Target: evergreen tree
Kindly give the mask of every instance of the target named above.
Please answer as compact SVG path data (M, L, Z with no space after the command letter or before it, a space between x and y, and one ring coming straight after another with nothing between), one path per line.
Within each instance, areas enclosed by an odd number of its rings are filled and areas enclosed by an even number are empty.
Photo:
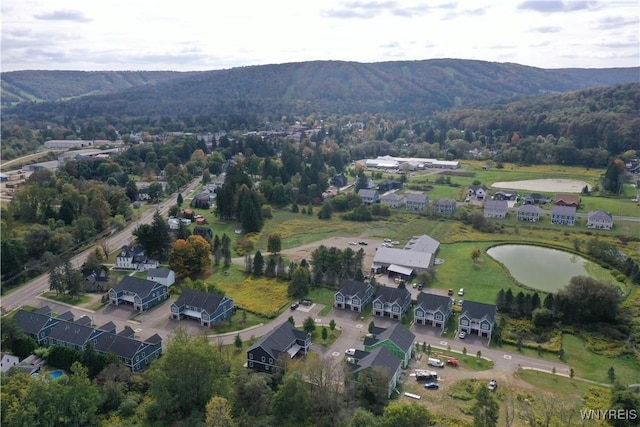
M543 302L543 308L550 310L554 310L554 295L552 294L548 294L545 298Z
M181 193L179 193L177 197L177 201L176 202L179 207L184 203L184 201L183 197Z
M260 251L257 251L254 256L253 263L253 268L252 272L254 276L260 276L263 274L264 270L264 259Z
M276 275L276 262L274 258L270 257L266 265L265 274L268 278L274 278Z
M309 282L310 282L308 269L301 267L297 267L294 271L288 286L288 295L292 297L299 298L303 297L308 294L309 288Z
M506 290L505 297L505 314L512 314L513 307L514 303L514 297L512 292L510 288Z
M224 260L224 266L228 268L231 264L231 241L229 237L228 237L225 232L222 237L222 253Z
M474 414L473 427L493 427L497 426L499 415L499 405L486 386L480 385L476 393L476 402L473 407L472 413Z
M213 252L214 260L216 266L219 265L220 261L222 257L222 244L219 235L216 234L213 241L212 252Z
M497 295L496 300L496 307L498 312L503 313L507 311L506 298L505 291L501 288Z

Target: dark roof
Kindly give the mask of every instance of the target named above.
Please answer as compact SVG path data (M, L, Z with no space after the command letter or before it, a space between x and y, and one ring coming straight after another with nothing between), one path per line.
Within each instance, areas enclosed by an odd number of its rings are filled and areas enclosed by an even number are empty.
M224 295L210 293L187 288L185 288L178 299L174 304L179 307L186 305L203 308L208 314L214 313L225 298Z
M58 315L57 318L61 320L69 321L73 321L74 317L73 313L71 311L67 311L63 313Z
M386 347L379 347L368 353L368 355L359 360L356 368L354 372L358 372L370 368L381 368L387 373L387 380L390 380L397 371L401 365L401 360Z
M149 269L147 272L147 276L149 276L167 278L172 271L172 270L168 269L152 268L154 269Z
M47 305L44 306L34 311L34 313L48 315L49 317L52 313L52 309Z
M81 270L83 275L83 277L87 278L88 277L92 277L96 280L105 281L107 280L107 272L104 270L100 268L86 268Z
M310 335L303 331L296 329L294 325L287 321L273 329L247 350L249 352L257 348L261 348L272 356L274 360L279 357L280 353L285 352L297 339L304 340Z
M472 319L481 319L485 318L491 322L491 323L495 323L496 313L496 306L494 305L471 301L465 301L463 307L462 311L461 316L465 315Z
M97 329L105 331L111 333L115 333L116 327L116 325L111 321L110 321L105 324L95 329Z
M39 333L44 326L51 320L50 316L43 314L35 312L30 312L23 309L20 309L14 316L17 325L28 334L34 335Z
M113 288L116 292L127 291L135 293L142 298L150 294L152 291L158 284L157 282L131 276L125 276L118 285Z
M364 343L365 346L370 346L375 344L378 342L382 342L387 340L393 342L395 345L406 353L410 353L413 344L415 340L415 335L405 327L399 323L396 323L375 336L375 338L365 338Z
M49 334L50 338L80 346L84 345L94 332L93 327L66 321L61 321L54 325Z
M143 343L134 339L121 335L107 334L103 334L98 337L95 349L100 352L107 353L111 352L121 357L131 359L141 347Z
M405 303L406 296L410 294L409 290L399 288L389 287L381 287L379 289L378 296L374 299L379 300L383 303L390 303L397 302L401 305Z
M143 254L144 250L142 246L138 245L132 246L124 245L126 246L123 246L120 253L117 257L132 257Z
M193 230L193 234L202 236L207 237L212 236L213 232L211 228L198 225L196 225Z
M133 337L135 335L135 331L131 328L130 327L126 327L116 334L119 336L129 337Z
M446 296L427 293L420 293L417 298L417 307L421 307L426 310L432 311L436 311L441 310L444 314L448 309L448 307L451 302L450 297Z
M145 340L146 343L153 344L161 343L162 342L162 338L157 334L154 334Z
M86 326L91 326L92 322L91 318L85 315L78 319L73 322L76 324L78 324Z
M552 214L555 215L575 215L577 210L575 206L570 206L554 205L552 209Z
M346 279L341 281L341 287L338 292L344 295L348 295L357 296L361 298L361 299L365 297L366 289L373 285L368 284L358 281L350 279Z

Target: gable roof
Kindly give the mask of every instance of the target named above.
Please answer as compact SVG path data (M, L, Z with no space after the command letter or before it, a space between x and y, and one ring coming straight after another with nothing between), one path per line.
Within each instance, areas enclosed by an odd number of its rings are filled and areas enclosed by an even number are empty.
M83 324L78 324L73 322L61 321L53 326L48 336L59 341L81 346L84 345L94 332L94 328Z
M94 348L98 351L106 354L111 352L123 358L131 359L141 347L143 343L132 338L117 334L105 334L100 335Z
M406 193L405 196L407 202L420 203L425 203L427 200L427 195L423 193Z
M596 220L601 221L613 221L613 218L611 214L607 212L603 211L590 211L588 214L588 221Z
M486 319L493 323L495 322L496 314L496 306L494 305L471 301L465 301L462 309L461 317L466 315L468 317L472 319L477 319L479 320Z
M273 329L246 351L250 352L257 348L261 348L269 354L274 360L278 358L280 354L284 352L298 339L303 340L307 339L310 335L304 331L300 331L293 326L290 322L286 321Z
M154 277L165 278L169 277L169 276L172 271L173 270L168 269L154 268L147 270L147 277L151 276Z
M358 195L362 198L373 198L378 194L377 190L364 189L360 189L358 193Z
M538 215L541 211L541 208L535 205L529 204L525 204L518 208L518 213L538 213Z
M385 194L380 197L381 201L400 201L406 198L402 196L395 193L388 193L386 194Z
M194 228L193 233L195 235L199 235L205 237L210 237L213 235L213 231L211 228L202 226L197 224Z
M449 304L451 304L451 298L447 296L439 295L428 293L420 293L417 298L417 303L416 307L420 307L425 310L433 311L434 312L439 310L445 313L448 311Z
M195 307L199 307L206 311L209 314L214 313L226 297L223 295L210 293L187 288L185 288L178 299L173 304L179 307L187 305Z
M431 263L432 253L411 250L407 250L384 247L379 247L374 256L373 264L385 263L386 264L392 264L412 268L419 268L426 269L430 267Z
M404 249L418 252L427 253L436 253L439 248L440 242L425 234L420 236L413 236L411 240L405 245Z
M572 206L562 206L555 205L552 209L552 215L567 215L571 216L576 214L576 207Z
M21 309L14 315L14 319L17 325L28 334L35 335L39 333L42 329L52 318L48 315L43 314L35 312L31 312Z
M52 313L52 309L47 305L44 306L34 311L34 313L48 315L50 316Z
M579 205L579 197L578 195L568 194L557 194L555 203L559 203L561 202L567 204L572 204Z
M405 353L410 353L413 344L415 340L415 335L405 327L399 323L397 323L379 333L373 338L366 337L364 341L364 345L367 346L373 345L380 342L388 340L393 343Z
M341 281L341 287L338 292L345 295L357 296L362 299L365 297L366 290L370 287L374 287L370 284L350 279L346 279Z
M354 372L359 372L369 368L381 368L387 373L387 380L391 380L391 379L401 366L402 361L386 347L380 347L375 349L358 361Z
M439 198L437 201L437 205L442 206L454 206L456 205L456 201L454 199L448 198Z
M379 293L376 299L383 303L393 303L397 302L401 305L404 305L407 295L411 295L409 291L405 289L390 287L382 287L379 289Z
M125 276L118 285L113 288L116 292L126 291L134 293L143 298L149 295L156 286L158 286L158 283L153 281L148 280L132 276Z
M485 211L490 210L494 210L505 211L508 209L508 205L507 201L503 200L487 200L485 203L484 207Z

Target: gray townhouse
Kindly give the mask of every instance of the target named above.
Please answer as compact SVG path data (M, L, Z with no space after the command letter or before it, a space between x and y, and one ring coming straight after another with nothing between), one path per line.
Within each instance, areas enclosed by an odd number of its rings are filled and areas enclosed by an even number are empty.
M341 281L341 288L334 294L334 307L344 309L360 312L371 302L374 292L374 288L371 284L349 279Z
M446 296L427 293L420 293L417 298L417 303L414 312L414 317L416 324L436 327L441 329L442 332L445 328L448 320L452 313L453 305L453 301L450 297Z
M388 317L395 320L400 320L403 314L407 312L411 302L411 295L409 291L405 289L389 287L382 287L373 302L373 315L380 317Z
M131 276L125 276L117 286L109 290L109 296L111 304L115 305L128 304L133 306L135 311L145 311L169 298L168 287L160 283Z
M233 300L223 295L210 293L186 288L182 292L178 300L171 304L171 318L178 320L185 318L192 319L199 321L202 326L211 327L221 321L228 319L234 313L234 305Z

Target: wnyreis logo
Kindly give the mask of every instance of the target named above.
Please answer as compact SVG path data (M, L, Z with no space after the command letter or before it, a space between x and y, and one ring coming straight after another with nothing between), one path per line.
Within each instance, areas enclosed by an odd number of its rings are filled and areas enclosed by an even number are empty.
M625 420L630 421L637 420L639 417L638 411L635 409L616 409L602 410L580 410L581 420Z

